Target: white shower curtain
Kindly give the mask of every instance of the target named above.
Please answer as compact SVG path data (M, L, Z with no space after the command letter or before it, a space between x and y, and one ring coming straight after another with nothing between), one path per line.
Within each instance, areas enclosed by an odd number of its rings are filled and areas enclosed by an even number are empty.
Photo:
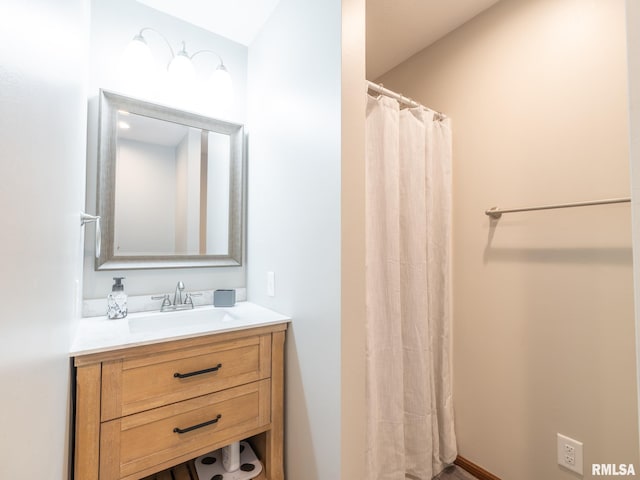
M457 453L454 429L450 366L450 322L451 138L450 121L435 119L434 113L422 108L400 109L398 102L386 96L376 98L368 96L366 134L366 211L367 393L367 480L429 480L455 459Z

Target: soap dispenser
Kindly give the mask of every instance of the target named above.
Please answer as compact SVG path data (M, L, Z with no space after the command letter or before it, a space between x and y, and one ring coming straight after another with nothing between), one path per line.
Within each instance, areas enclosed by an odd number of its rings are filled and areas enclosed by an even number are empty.
M127 301L127 295L124 291L124 286L121 281L126 277L113 277L114 281L114 285L112 287L112 291L107 298L107 315L109 319L121 319L126 317L128 312Z

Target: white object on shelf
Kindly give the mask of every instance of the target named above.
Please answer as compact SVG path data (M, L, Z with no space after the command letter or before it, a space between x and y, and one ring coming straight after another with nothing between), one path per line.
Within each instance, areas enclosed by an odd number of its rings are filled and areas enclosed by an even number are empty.
M240 467L240 442L235 442L222 448L222 461L224 469L228 472L233 472L237 471Z
M223 464L222 453L222 449L220 449L198 457L195 461L196 472L199 480L211 480L214 476L219 475L222 480L249 480L258 476L262 471L262 465L248 443L244 441L239 444L240 458L240 467L238 470L231 472L226 471ZM248 465L252 465L254 470L248 471L242 470Z

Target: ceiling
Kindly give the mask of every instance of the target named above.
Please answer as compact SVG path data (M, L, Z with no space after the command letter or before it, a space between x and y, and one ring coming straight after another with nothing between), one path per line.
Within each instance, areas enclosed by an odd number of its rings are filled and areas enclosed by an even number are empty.
M182 141L187 134L190 127L180 124L159 119L131 113L120 110L118 112L118 138L132 140L144 143L152 144L158 146L176 148ZM121 123L125 123L128 126L124 128Z
M366 40L367 62L367 79L374 80L383 74L444 36L497 2L496 0L367 0L367 36Z
M179 0L136 0L140 3L188 22L192 24L247 46L251 43L278 4L280 0Z
M367 12L367 78L373 80L444 36L497 2L496 0L366 0ZM280 0L136 0L141 3L247 46L253 41L264 24L277 6Z

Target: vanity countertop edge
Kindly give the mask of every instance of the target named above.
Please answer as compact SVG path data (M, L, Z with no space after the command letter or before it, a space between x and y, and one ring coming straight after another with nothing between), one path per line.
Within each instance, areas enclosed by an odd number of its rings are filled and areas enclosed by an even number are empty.
M292 319L288 316L250 302L238 302L235 306L218 308L211 306L197 307L193 310L182 312L143 312L130 314L125 319L111 320L105 316L97 317L86 317L79 320L69 354L70 357L78 357L140 346L219 334L290 323ZM212 315L222 312L230 314L224 320L207 323L178 325L167 328L150 329L136 332L131 331L130 322L142 319L152 322L155 317L161 322L174 314L193 315L206 315L210 310Z

